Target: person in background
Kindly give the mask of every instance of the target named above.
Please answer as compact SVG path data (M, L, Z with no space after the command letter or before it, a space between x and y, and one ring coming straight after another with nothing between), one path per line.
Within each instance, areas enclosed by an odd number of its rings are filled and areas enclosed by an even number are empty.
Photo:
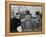
M36 20L37 24L37 28L38 30L36 31L41 31L41 25L42 27L41 22L40 12L38 11L36 11L37 21Z

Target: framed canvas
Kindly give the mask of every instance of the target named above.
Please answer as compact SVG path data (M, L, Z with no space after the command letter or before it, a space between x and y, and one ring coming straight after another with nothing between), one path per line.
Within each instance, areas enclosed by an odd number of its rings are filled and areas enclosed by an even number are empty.
M36 34L44 34L45 32L45 4L43 3L30 2L26 2L14 1L8 1L4 2L6 3L5 9L6 7L5 12L6 10L5 14L6 20L5 24L6 23L5 27L6 33L5 31L6 35L6 36L19 35L29 35L33 34L31 35Z

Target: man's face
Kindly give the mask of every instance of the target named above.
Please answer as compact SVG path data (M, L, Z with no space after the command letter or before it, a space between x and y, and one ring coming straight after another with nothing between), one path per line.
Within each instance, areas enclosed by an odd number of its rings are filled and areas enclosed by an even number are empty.
M16 18L20 18L20 14L18 14L17 16L16 14Z
M30 15L25 15L25 19L29 19L30 17Z

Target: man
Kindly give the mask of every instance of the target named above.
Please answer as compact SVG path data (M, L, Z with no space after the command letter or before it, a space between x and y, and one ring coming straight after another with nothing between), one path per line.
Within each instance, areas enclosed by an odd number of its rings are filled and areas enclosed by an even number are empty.
M24 13L27 13L23 15L26 17L22 19L21 22L22 31L25 32L32 31L31 19L31 15L29 10L25 10L27 11Z
M10 24L10 32L18 32L17 29L17 27L21 25L21 20L17 18L15 18L15 12L13 10L11 13Z
M36 11L37 21L36 20L37 24L37 28L38 30L36 31L41 31L42 23L41 17L40 16L40 12L38 11Z

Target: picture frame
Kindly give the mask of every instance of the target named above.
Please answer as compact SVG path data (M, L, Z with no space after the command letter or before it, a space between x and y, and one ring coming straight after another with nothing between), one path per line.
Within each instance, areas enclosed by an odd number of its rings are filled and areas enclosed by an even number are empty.
M8 36L13 36L18 35L16 36L21 35L29 35L40 34L44 34L45 32L45 3L41 3L33 2L26 2L14 1L6 1L5 4L5 12L6 10L5 15L5 21L6 19L5 24L6 22L5 27L5 35ZM9 8L11 8L11 4L14 5L18 5L31 6L40 6L41 7L42 17L42 31L40 32L17 32L11 33L10 30L10 18L11 14L10 16L11 9Z

